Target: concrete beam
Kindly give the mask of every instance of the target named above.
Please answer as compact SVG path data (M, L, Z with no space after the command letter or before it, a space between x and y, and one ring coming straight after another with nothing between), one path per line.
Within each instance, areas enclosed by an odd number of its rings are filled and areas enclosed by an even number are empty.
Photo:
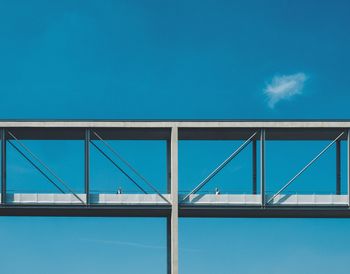
M259 128L350 128L350 120L0 120L0 127L12 128L19 127L53 128L51 127L64 128L68 127L71 128L170 128L174 127L183 128Z
M350 126L350 122L332 122L327 123L315 122L207 122L181 122L177 121L161 122L60 122L56 121L50 122L0 122L0 128L5 128L12 132L18 139L39 140L83 140L85 129L90 128L100 134L105 140L169 140L171 128L178 127L178 140L240 140L247 139L255 131L262 128L266 129L266 140L333 140L346 126ZM96 139L95 135L91 133L91 139ZM345 135L342 140L346 139Z
M55 206L23 205L4 205L0 207L0 216L43 216L84 217L153 217L166 217L170 216L171 206L129 206L131 205L123 206L93 206L89 207L77 205L75 206L63 206L59 205Z
M255 207L228 207L222 206L212 207L214 206L206 207L199 207L185 206L179 208L179 217L202 218L350 218L350 211L348 207L340 207L336 208L324 207L319 207L315 208L311 207L307 208L293 207L271 207L267 208Z

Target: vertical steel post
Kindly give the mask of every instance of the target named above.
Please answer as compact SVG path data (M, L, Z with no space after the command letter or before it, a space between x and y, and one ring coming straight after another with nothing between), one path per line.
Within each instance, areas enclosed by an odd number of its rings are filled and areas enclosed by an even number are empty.
M348 204L350 207L350 129L348 129L347 140L347 177L348 193Z
M171 203L172 203L170 216L167 217L167 274L178 274L178 128L173 126L171 130L170 151L168 153L170 152L170 167L171 177L170 181L171 199Z
M4 204L6 203L6 142L7 144L6 135L6 129L3 128L1 131L1 142L2 146L1 153L1 203Z
M170 139L166 140L166 150L167 170L166 168L167 192L169 194L171 194L171 136Z
M85 185L84 189L86 196L86 204L89 205L90 203L90 129L85 129L85 171Z
M337 140L336 145L336 195L340 195L341 193L341 141L339 140Z
M261 199L261 203L264 208L266 202L265 199L265 129L261 129L260 140L260 183Z
M257 148L257 144L256 140L253 140L252 143L252 192L253 194L257 194L257 156L256 158L257 154L256 152Z

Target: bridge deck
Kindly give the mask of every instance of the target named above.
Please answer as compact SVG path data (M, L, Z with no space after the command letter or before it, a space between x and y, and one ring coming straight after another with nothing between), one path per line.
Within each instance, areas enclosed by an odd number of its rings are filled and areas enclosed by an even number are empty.
M278 195L268 204L263 207L260 195L244 194L195 194L183 201L184 195L179 195L179 216L186 217L350 217L350 211L347 195L302 195L298 194L290 195ZM0 215L38 215L81 216L138 216L161 217L169 216L171 211L170 194L164 194L165 200L157 194L90 194L90 205L83 204L72 194L15 193L7 195L6 204L0 206ZM86 194L77 194L80 199L86 202Z
M192 194L184 201L185 195L179 195L179 205L199 207L202 206L240 206L244 207L255 206L262 206L261 195L245 194L222 194L218 195L212 194ZM99 194L90 194L90 206L97 205L111 205L140 206L144 205L149 206L151 205L156 206L171 205L170 194L163 194L163 198L157 194L107 194L101 193ZM72 194L33 193L14 193L6 195L6 205L45 205L49 206L60 205L81 205L86 203L86 194L77 194L80 200ZM314 194L310 195L300 194L278 194L271 202L264 206L298 206L303 207L310 206L314 207L325 206L345 206L349 205L348 199L348 195L324 195ZM267 195L267 201L272 197Z

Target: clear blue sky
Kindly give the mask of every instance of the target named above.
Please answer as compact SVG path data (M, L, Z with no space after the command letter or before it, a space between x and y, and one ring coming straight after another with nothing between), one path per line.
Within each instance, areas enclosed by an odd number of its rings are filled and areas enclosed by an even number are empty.
M349 1L202 1L0 1L0 119L176 119L349 118L350 6ZM222 274L293 273L348 274L350 220L274 219L180 219L180 273ZM14 274L99 273L166 273L165 219L81 218L8 218L0 217L0 263L2 272ZM180 147L180 191L190 190L237 146L240 142L181 142ZM267 191L275 191L280 187L328 143L323 141L312 145L304 142L283 146L279 143L267 143ZM30 147L78 191L83 187L83 174L75 171L82 168L82 142L43 143L27 142ZM111 142L114 146L159 188L165 190L164 142ZM297 181L287 191L334 193L334 147ZM56 191L14 151L9 148L9 191ZM217 185L224 192L250 192L250 147L203 190L212 191ZM93 150L92 186L95 191L114 191L118 185L129 191L137 190ZM342 187L345 194L345 173L343 168Z

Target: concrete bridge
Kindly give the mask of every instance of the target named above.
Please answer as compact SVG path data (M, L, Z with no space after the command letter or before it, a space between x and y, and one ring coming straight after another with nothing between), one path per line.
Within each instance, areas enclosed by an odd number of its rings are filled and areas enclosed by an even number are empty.
M309 217L314 218L350 217L350 176L349 172L350 160L350 121L331 120L317 121L287 121L239 120L211 121L114 121L24 121L0 121L1 137L1 196L0 215L5 216L100 216L163 217L167 219L167 228L168 274L178 274L178 217L287 217ZM140 185L140 193L135 194L123 193L90 193L90 145L96 146L95 140L102 142L114 153L113 148L108 145L108 140L163 140L167 142L167 193L162 193L130 166L131 170L153 189L153 193L146 193ZM242 144L188 194L180 194L178 188L178 140L241 140ZM329 144L277 192L268 195L265 190L265 140L328 140ZM85 145L84 158L84 193L77 193L62 180L25 145L21 140L83 140ZM56 180L51 182L59 189L61 193L8 193L6 185L6 152L9 145L14 146L41 174L51 173ZM203 194L199 191L236 156L249 144L252 144L252 179L252 194ZM285 189L315 162L327 149L336 145L336 154L334 158L336 165L335 194L286 194ZM341 141L347 142L347 194L340 194L340 169L341 165L340 148ZM42 164L41 168L34 163L33 159ZM112 162L108 155L104 155ZM69 191L62 191L63 187ZM257 168L258 161L261 167Z

